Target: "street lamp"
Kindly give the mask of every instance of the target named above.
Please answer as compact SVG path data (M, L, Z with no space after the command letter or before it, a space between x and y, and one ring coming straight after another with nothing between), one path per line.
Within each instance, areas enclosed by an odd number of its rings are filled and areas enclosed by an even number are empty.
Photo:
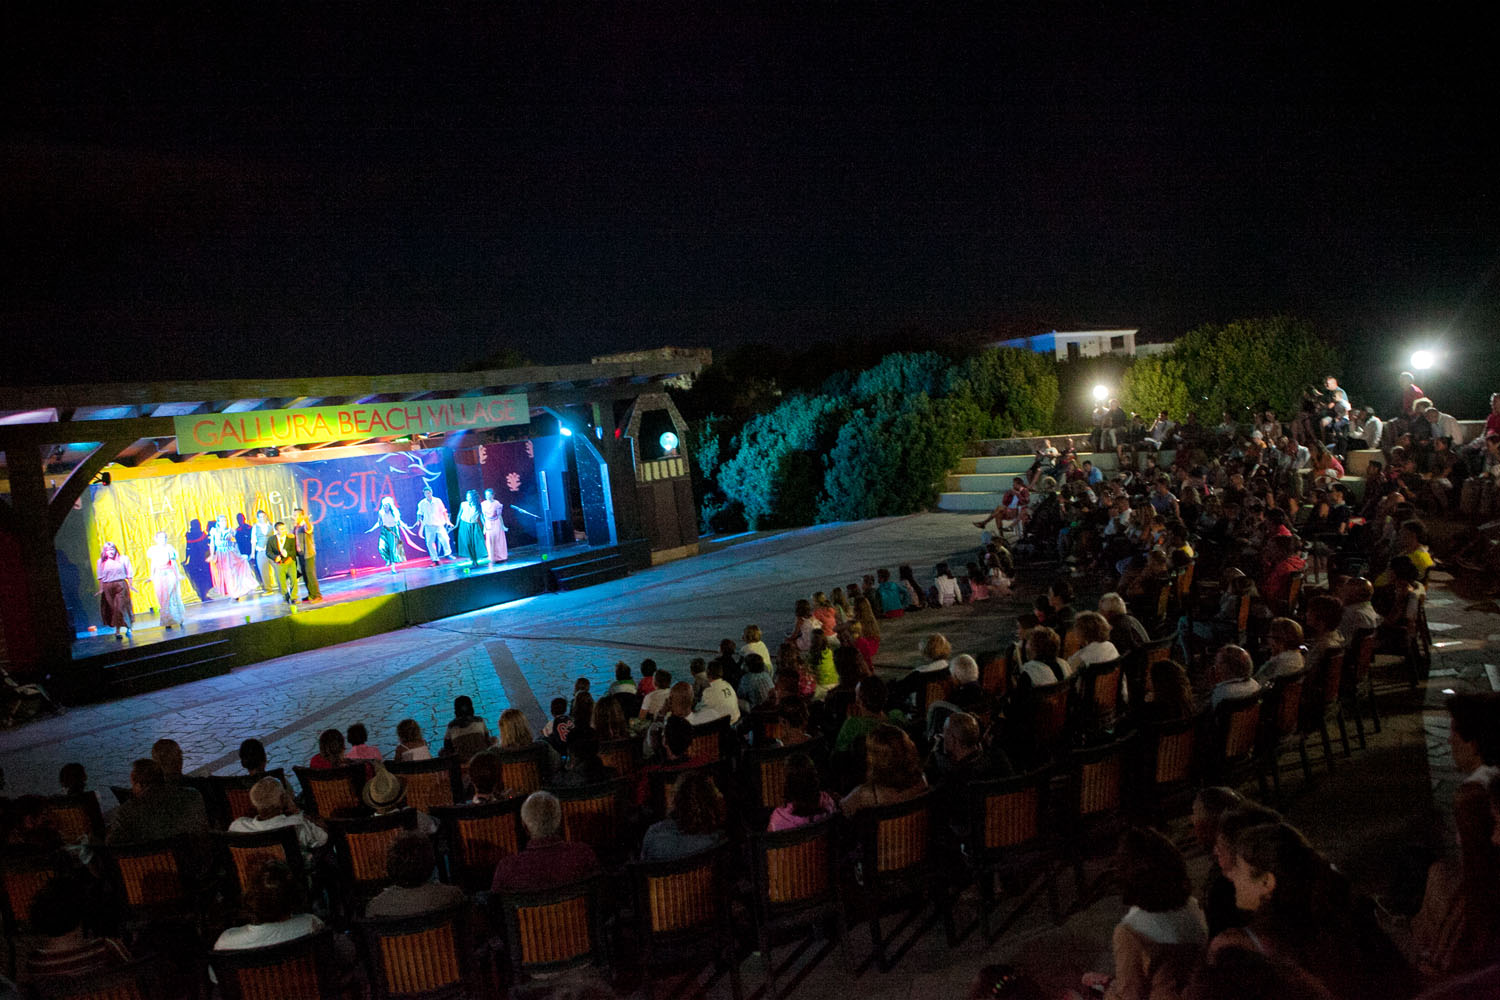
M1101 383L1093 387L1092 392L1093 399L1097 402L1103 402L1109 397L1109 388Z
M1410 361L1411 366L1414 371L1424 371L1433 368L1436 362L1436 356L1433 351L1425 349L1415 351L1411 356Z

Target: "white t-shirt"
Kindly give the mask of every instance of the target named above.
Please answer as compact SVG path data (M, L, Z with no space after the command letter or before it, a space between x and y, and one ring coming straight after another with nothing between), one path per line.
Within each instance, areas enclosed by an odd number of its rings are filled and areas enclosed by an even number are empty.
M648 718L653 718L665 708L670 689L657 688L645 695L642 702L642 713Z
M1117 648L1109 641L1088 643L1068 658L1068 665L1074 670L1084 666L1111 661L1120 658Z
M1021 668L1021 673L1028 677L1034 686L1040 687L1060 683L1051 666L1041 661L1031 660L1023 664ZM1072 675L1074 669L1065 661L1058 661L1062 664L1064 679Z
M327 833L306 819L301 813L294 815L281 815L262 820L255 817L242 817L234 820L228 827L229 833L258 833L288 827L296 827L298 840L304 850L312 850L323 846L327 841Z
M1210 701L1210 708L1215 709L1225 700L1247 697L1254 694L1261 689L1259 683L1253 679L1237 679L1219 683L1213 689Z
M704 690L701 699L701 705L704 710L715 711L729 716L732 725L738 723L740 716L740 708L738 698L731 685L720 677L710 681Z
M298 914L282 921L264 924L249 924L227 929L219 936L213 948L217 951L242 950L262 947L281 943L312 935L323 929L324 923L312 914Z
M774 666L767 646L763 641L747 642L740 647L738 652L741 658L752 653L759 655L766 666L768 674L774 671Z
M962 602L962 594L956 578L939 576L935 580L940 605L949 606Z

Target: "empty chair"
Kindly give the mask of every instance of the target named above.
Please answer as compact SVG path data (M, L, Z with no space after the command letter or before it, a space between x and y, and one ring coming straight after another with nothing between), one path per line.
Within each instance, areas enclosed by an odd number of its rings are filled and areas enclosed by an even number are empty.
M687 754L688 759L695 763L709 763L719 761L730 755L733 742L735 737L727 716L692 727L692 734Z
M776 969L772 951L775 934L786 930L804 933L808 927L820 928L828 918L834 920L847 965L847 930L839 892L837 840L833 821L824 820L781 832L753 834L750 845L755 887L754 912L758 946L766 961L768 977L767 996L775 993Z
M1198 766L1197 750L1201 719L1191 717L1146 727L1142 732L1143 765L1139 793L1143 814L1154 823L1161 823L1166 817L1166 803L1174 796L1181 796L1189 805L1197 784Z
M1279 800L1281 795L1279 757L1284 745L1297 738L1304 688L1309 673L1306 669L1277 677L1263 691L1258 744L1255 753L1255 766L1262 794L1266 794L1266 777L1270 777L1275 796Z
M1381 732L1381 724L1373 687L1372 666L1378 642L1377 631L1373 629L1356 630L1350 637L1344 662L1343 685L1340 696L1342 708L1354 717L1357 737L1361 750L1366 748L1364 717L1368 711L1373 733ZM1346 745L1346 756L1350 755Z
M618 776L625 777L634 773L640 768L642 750L640 737L627 737L600 742L599 757L604 766L614 769Z
M1068 846L1075 872L1075 891L1080 902L1085 896L1084 863L1088 855L1099 845L1108 845L1106 849L1112 851L1115 838L1123 827L1128 753L1133 749L1133 737L1105 745L1073 752L1068 759L1067 792L1062 811Z
M451 907L411 917L364 918L355 922L368 956L371 993L377 1000L419 997L458 997L477 998L490 994L474 959L469 917L471 904L466 900Z
M1249 768L1253 761L1260 724L1262 693L1257 692L1243 697L1224 699L1212 713L1212 749L1207 764L1209 774L1214 782L1233 786L1242 772Z
M131 923L142 923L165 919L197 918L196 886L192 874L191 852L185 837L138 844L116 845L97 849L106 873Z
M650 995L654 997L660 980L658 972L674 954L710 958L718 965L728 965L733 998L741 1000L742 988L729 909L729 885L724 874L726 849L721 847L683 858L658 862L636 862L628 867L636 901L637 927L642 937L643 961Z
M995 884L997 877L1004 883L1039 874L1045 877L1053 920L1057 921L1060 915L1055 877L1056 852L1052 832L1047 826L1048 802L1052 773L1049 769L1041 769L1025 775L971 782L966 788L969 837L965 844L966 854L979 876L983 930L987 940L991 940L991 919L995 901Z
M1075 695L1073 702L1077 718L1077 729L1080 739L1093 739L1106 738L1115 728L1123 703L1121 692L1124 680L1124 659L1117 659L1081 666L1074 677Z
M601 876L594 877L537 892L501 894L499 898L513 979L524 980L533 974L548 974L588 965L607 968L609 954L599 907Z

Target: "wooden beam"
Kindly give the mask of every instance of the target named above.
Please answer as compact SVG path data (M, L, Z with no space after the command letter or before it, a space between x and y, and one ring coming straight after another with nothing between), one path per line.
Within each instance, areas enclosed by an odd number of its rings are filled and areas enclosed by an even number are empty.
M144 438L175 438L175 424L171 417L148 417L111 420L86 420L30 424L0 425L0 451L26 447L39 448L46 445L74 441L98 441L107 438L127 438L132 441Z
M106 440L79 464L57 488L48 504L48 512L53 535L59 530L72 507L95 477L126 448L135 442L135 438L112 438Z
M469 372L450 372L398 375L355 375L323 377L120 383L0 388L0 411L58 407L120 405L148 406L192 400L220 400L286 398L305 396L332 397L441 392L460 392L478 389L504 391L519 385L540 385L556 382L588 382L609 378L660 377L699 373L704 365L698 358L680 358L563 366L542 366Z

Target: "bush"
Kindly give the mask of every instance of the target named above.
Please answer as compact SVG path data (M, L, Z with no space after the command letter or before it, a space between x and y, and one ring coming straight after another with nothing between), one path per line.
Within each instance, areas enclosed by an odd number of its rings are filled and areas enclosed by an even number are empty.
M1324 374L1338 370L1336 352L1324 343L1304 321L1286 317L1238 320L1222 326L1201 326L1176 341L1171 352L1162 357L1178 365L1190 402L1173 412L1174 417L1194 408L1209 422L1224 410L1267 406L1284 415L1294 413L1299 407L1304 387L1320 381Z
M832 444L837 432L835 419L842 411L841 405L831 397L798 395L785 398L775 409L750 419L737 436L737 452L719 466L718 483L726 502L738 502L751 529L810 524L822 489L821 456Z
M1056 361L1048 355L1012 348L983 350L950 369L945 387L947 396L968 398L987 418L986 425L975 433L989 437L1008 436L1018 431L1047 432L1052 428L1052 416L1058 400L1059 386Z

